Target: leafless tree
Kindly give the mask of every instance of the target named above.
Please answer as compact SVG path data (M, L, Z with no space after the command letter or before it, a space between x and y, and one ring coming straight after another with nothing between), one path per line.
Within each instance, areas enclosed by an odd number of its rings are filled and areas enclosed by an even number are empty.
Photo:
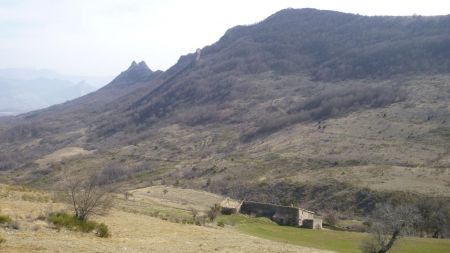
M336 212L330 211L332 212L329 212L325 215L324 220L325 223L331 226L335 226L338 222L339 221L338 214Z
M393 206L391 205L382 205L378 206L374 214L375 219L372 223L370 230L371 234L371 238L364 242L362 246L363 253L385 253L389 251L397 240L402 236L409 235L414 233L418 217L417 209L412 206L406 205Z
M428 236L432 236L434 238L441 238L450 237L450 203L444 199L438 199L429 198L417 203L418 209L421 217L420 228L422 235Z
M192 207L190 210L194 221L196 220L198 214L198 210Z
M85 220L92 215L104 215L112 206L112 188L98 183L97 176L94 174L84 176L74 176L66 177L64 184L64 189L67 193L69 203L72 205L75 216L81 220Z
M213 220L214 221L219 214L221 210L221 209L220 205L216 203L217 204L213 204L215 205L209 208L211 209L208 211L208 217L212 223Z

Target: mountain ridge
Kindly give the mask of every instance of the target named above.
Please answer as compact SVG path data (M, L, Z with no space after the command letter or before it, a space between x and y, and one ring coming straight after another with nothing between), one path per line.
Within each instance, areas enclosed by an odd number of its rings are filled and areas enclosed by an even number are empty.
M3 152L0 168L8 179L37 185L60 179L67 173L112 167L122 171L115 182L123 187L171 184L204 189L240 198L250 195L265 200L282 201L284 191L316 208L346 196L351 211L370 208L358 196L387 199L398 197L398 192L431 195L448 190L450 186L450 141L450 86L450 36L450 16L428 17L370 17L312 9L300 10L290 9L281 11L256 24L231 28L216 43L181 57L175 65L163 72L150 70L145 63L134 63L109 84L96 92L66 103L16 117L6 122L0 122L0 148ZM94 152L58 162L41 162L49 155L59 154L67 147L77 147ZM301 199L315 191L331 193L317 195L317 199Z
M157 71L152 71L147 65L144 60L138 63L133 61L128 69L122 72L108 84L105 88L111 88L111 86L118 86L116 87L131 85L140 82L148 82L155 78L164 72L159 70Z

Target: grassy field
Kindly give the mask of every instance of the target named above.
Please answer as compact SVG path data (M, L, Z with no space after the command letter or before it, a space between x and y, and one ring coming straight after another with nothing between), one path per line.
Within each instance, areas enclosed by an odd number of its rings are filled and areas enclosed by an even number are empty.
M0 224L0 238L5 239L0 244L0 252L15 253L43 252L47 253L110 252L131 252L135 253L154 252L188 252L192 253L205 252L235 252L258 253L262 252L307 253L331 253L326 251L272 241L240 232L232 227L221 228L213 224L202 226L172 222L161 217L150 217L148 213L158 211L166 217L178 216L181 210L147 202L140 205L138 201L128 201L117 199L117 206L105 216L92 217L93 220L107 224L112 234L111 238L100 238L91 233L83 233L63 229L59 230L39 217L55 211L66 210L70 212L70 207L62 203L54 203L50 193L27 188L0 185L0 215L8 215L15 224L16 229Z
M360 253L360 244L368 235L363 233L343 232L324 230L311 230L277 225L265 218L253 218L241 215L219 216L216 222L200 226L178 223L182 219L189 219L191 215L189 209L193 207L201 210L208 202L198 205L200 199L207 197L212 201L220 197L203 192L180 188L152 187L131 191L135 193L127 200L120 196L115 197L115 207L107 216L93 217L96 221L103 222L109 226L113 237L105 239L89 234L63 230L59 232L49 224L36 218L52 211L64 210L68 206L54 201L51 193L22 187L0 185L0 214L8 215L20 225L18 229L0 228L0 236L7 241L0 245L0 252L181 252L216 252L290 252L325 253L333 252L350 253ZM450 253L450 240L443 240L416 238L404 238L399 241L391 253ZM223 228L215 225L221 220L227 225ZM185 197L180 200L180 195ZM164 189L168 190L165 194Z
M345 253L361 253L360 246L362 241L369 236L363 233L347 232L324 230L314 230L294 228L294 227L281 226L274 224L269 220L264 218L251 218L240 215L232 215L230 216L222 216L218 219L226 224L233 225L240 231L248 234L275 241L315 248ZM418 238L403 238L394 247L391 252L394 253L441 253L450 252L450 240L445 240Z

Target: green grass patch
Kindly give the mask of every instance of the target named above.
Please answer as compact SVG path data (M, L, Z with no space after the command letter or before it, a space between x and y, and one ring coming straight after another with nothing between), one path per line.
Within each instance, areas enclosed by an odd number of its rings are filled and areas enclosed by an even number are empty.
M334 251L344 253L361 253L360 246L363 240L370 235L363 233L338 231L324 230L316 230L304 229L286 226L280 226L264 218L253 218L242 215L231 215L229 216L220 216L217 221L222 221L226 224L234 225L239 230L247 234L275 241L314 248ZM437 253L450 252L450 240L421 238L401 238L391 251L393 253Z
M81 220L77 218L73 215L63 212L58 212L60 213L54 213L49 215L49 221L58 228L60 229L60 228L64 227L70 230L83 232L87 233L92 231L96 228L98 224L96 222L92 221L87 221Z
M106 238L111 236L109 229L104 223L98 223L94 221L84 220L79 219L73 215L63 212L54 213L50 214L48 218L49 222L53 224L57 229L66 228L73 231L77 231L87 233L91 232L95 230L97 236Z
M12 220L9 215L0 215L0 224L10 223Z
M226 226L224 225L226 224L222 221L218 221L217 224L217 226L222 227Z

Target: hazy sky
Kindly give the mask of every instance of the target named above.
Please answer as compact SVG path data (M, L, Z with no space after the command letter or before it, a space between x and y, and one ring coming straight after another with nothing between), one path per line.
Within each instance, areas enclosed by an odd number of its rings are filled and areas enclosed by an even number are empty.
M296 0L249 1L241 0L179 0L12 0L0 0L0 68L49 68L66 74L87 75L115 75L129 66L132 60L145 60L151 69L166 69L175 63L181 55L193 52L197 49L213 43L219 39L228 28L241 24L251 24L261 20L278 10L290 7L297 8L310 7L370 15L444 15L450 13L450 1L443 0L411 1L379 0L375 1L363 0Z

